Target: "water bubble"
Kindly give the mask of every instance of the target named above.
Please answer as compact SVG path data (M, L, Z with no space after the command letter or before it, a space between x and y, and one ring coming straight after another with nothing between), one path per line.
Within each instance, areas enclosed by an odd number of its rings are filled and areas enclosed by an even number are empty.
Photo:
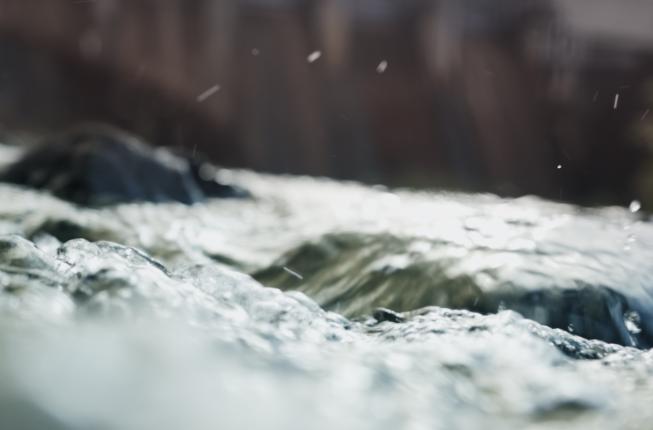
M626 329L632 334L637 334L641 333L641 318L639 314L635 311L627 311L624 315L624 321Z
M321 51L314 51L307 56L307 61L310 63L312 63L316 61L320 58L322 54Z
M383 60L377 65L376 70L377 73L381 74L385 72L388 66L388 62L385 60Z
M634 213L638 212L641 208L641 202L637 200L633 200L629 205L629 208L630 212Z
M251 54L254 56L258 56L260 53L259 49L255 48L254 47L251 51Z

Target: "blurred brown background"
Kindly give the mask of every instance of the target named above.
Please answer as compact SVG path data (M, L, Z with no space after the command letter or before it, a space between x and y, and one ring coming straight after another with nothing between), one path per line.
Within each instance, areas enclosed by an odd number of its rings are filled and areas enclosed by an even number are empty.
M653 164L650 160L653 96L653 2L647 0L79 0L0 0L0 125L5 132L48 132L80 121L97 120L113 123L141 134L153 143L204 152L222 165L247 167L264 171L320 175L400 186L436 187L497 192L504 195L534 194L588 204L627 203L635 198L653 203Z

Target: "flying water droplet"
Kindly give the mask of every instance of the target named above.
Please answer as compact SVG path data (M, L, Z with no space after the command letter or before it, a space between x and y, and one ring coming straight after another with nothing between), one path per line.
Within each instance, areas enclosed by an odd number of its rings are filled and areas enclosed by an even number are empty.
M286 272L292 276L300 280L303 280L303 276L300 275L300 274L289 268L284 266L283 269Z
M214 85L206 90L199 94L196 99L198 103L202 103L203 102L216 93L220 90L220 86L218 85Z
M381 74L385 72L388 66L388 62L385 60L383 60L377 65L376 70L377 73Z
M641 202L637 200L633 200L629 205L629 208L630 212L634 213L638 212L641 208Z
M321 51L314 51L308 55L307 58L308 63L312 63L316 61L320 58L322 54Z

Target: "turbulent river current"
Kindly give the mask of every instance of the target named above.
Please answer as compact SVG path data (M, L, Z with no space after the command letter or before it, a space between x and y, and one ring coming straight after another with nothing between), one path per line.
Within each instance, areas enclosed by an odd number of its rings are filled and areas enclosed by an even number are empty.
M585 209L535 198L503 199L494 196L404 191L310 178L272 176L243 171L218 171L222 182L233 182L252 192L252 198L213 200L193 205L140 203L86 208L67 203L48 194L11 185L0 185L0 429L402 429L513 428L526 429L649 428L653 416L653 258L653 225L642 215L624 208Z

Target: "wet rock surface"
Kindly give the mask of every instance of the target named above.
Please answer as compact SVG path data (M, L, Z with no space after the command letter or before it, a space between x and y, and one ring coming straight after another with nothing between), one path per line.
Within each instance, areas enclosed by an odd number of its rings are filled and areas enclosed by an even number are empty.
M653 417L648 406L653 398L653 356L646 346L650 335L651 224L621 208L585 210L535 199L502 200L492 196L398 192L306 178L286 178L231 171L228 176L252 191L255 199L218 199L191 206L174 203L141 203L79 207L44 193L0 184L0 200L13 202L0 208L0 400L0 427L36 429L248 428L315 429L600 428L644 428Z
M63 199L83 205L98 205L122 202L156 202L175 201L187 204L200 202L210 197L244 197L248 194L240 188L218 182L209 172L215 169L191 159L174 154L163 148L151 148L136 137L120 130L102 125L89 125L79 127L59 135L47 138L29 150L15 162L0 171L0 182L8 182L50 192Z
M487 314L503 309L512 309L526 317L555 328L561 328L588 338L646 348L653 346L652 328L649 324L653 319L650 297L646 292L616 283L591 282L581 277L558 276L556 272L530 262L517 270L502 274L503 267L488 267L481 263L479 272L460 271L455 268L461 264L460 257L447 254L448 244L423 241L428 250L415 249L415 239L405 239L390 235L362 235L347 233L336 235L328 235L293 249L273 265L255 274L256 278L269 285L299 289L318 299L324 307L336 309L348 316L355 317L370 312L379 305L398 310L409 310L431 305L470 310ZM498 254L489 250L476 250L479 259L484 253L489 260ZM288 274L283 267L291 267L303 275L301 280ZM336 270L344 266L357 267L357 271ZM379 310L380 318L397 319ZM541 260L543 256L533 253L532 260ZM606 266L606 272L618 267Z

